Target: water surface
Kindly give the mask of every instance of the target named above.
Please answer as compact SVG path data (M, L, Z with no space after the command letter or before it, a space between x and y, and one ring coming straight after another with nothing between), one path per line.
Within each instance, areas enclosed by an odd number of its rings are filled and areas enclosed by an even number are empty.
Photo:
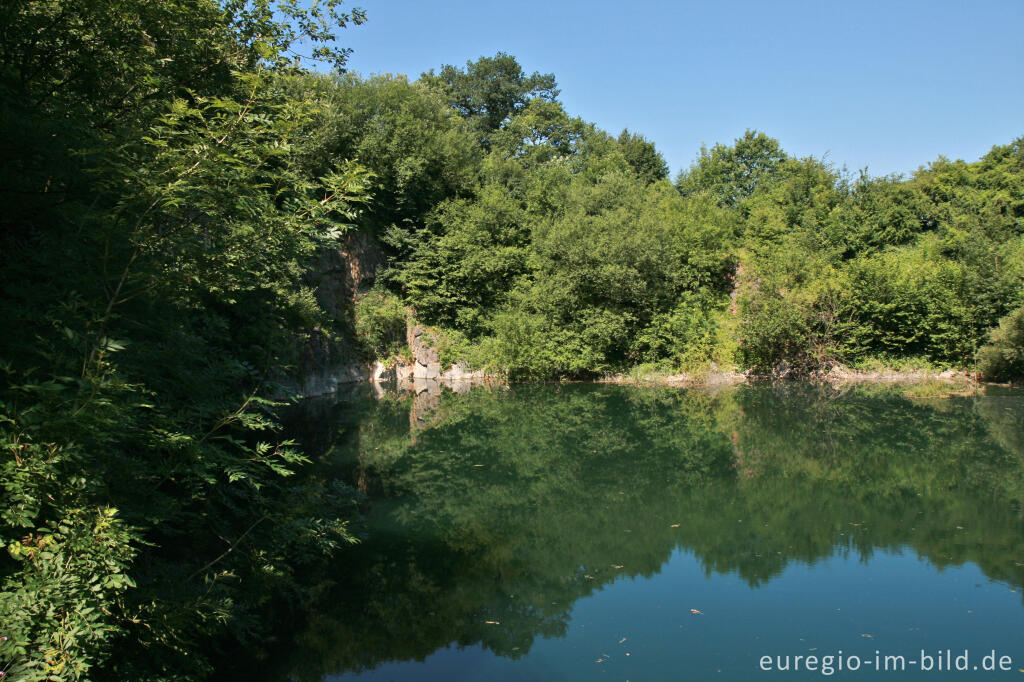
M347 478L365 495L365 541L342 554L321 599L268 663L286 677L304 680L728 680L821 678L821 660L815 672L763 672L761 656L854 656L872 663L833 674L843 678L944 679L1019 679L1024 665L1024 392L994 389L973 397L909 398L904 388L737 387L713 391L582 385L545 385L375 398L365 395L308 404L295 425L306 447L318 452L318 476ZM950 673L918 671L921 650L932 654L970 655L968 671ZM875 653L905 656L905 672L875 673ZM1011 672L980 670L992 650L1012 658Z

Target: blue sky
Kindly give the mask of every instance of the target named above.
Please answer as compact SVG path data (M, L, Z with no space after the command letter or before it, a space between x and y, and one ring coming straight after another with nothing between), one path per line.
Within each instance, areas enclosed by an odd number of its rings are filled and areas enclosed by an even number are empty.
M554 72L567 110L616 135L625 126L655 142L674 173L691 163L703 143L730 142L751 127L778 138L789 154L822 157L853 170L868 167L870 174L910 173L941 155L973 161L992 147L1024 135L1024 0L862 0L856 3L798 0L636 1L632 2L531 0L513 2L376 0L348 0L367 11L368 23L341 31L338 43L355 49L348 68L361 74L404 73L414 78L426 70L504 51L516 56L526 71Z

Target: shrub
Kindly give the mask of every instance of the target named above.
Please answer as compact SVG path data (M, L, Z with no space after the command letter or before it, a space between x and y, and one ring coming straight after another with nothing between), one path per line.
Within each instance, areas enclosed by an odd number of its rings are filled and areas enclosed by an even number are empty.
M758 372L769 371L784 361L796 367L804 366L807 355L808 339L812 324L810 311L803 302L785 298L776 294L755 296L742 301L743 316L740 343L740 348L744 364Z
M973 354L975 339L972 323L975 312L966 269L964 265L943 259L934 240L927 240L915 247L888 251L853 262L850 267L850 312L858 324L851 334L850 343L863 353L898 356L923 356L934 362L965 363Z
M673 369L691 370L708 363L712 358L716 336L716 321L710 309L713 302L699 300L698 296L685 292L672 310L655 316L650 323L638 333L633 343L632 353L634 358L646 363L662 363Z
M395 295L383 290L372 290L358 299L355 308L356 332L359 339L366 349L376 358L383 359L399 354L405 345L407 318L407 310Z
M1011 380L1024 378L1024 306L1001 319L998 327L991 331L988 344L981 348L978 353L978 368L985 377L997 380Z

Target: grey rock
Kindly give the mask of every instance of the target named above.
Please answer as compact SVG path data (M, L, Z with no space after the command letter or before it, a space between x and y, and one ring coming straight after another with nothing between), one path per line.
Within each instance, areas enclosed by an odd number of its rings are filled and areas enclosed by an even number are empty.
M397 365L386 366L379 361L376 361L371 372L371 380L375 383L391 382L397 380Z

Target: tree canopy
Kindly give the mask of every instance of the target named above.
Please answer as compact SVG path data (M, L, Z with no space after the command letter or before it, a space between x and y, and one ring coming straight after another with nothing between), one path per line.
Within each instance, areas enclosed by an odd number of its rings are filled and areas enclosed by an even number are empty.
M535 99L554 102L559 94L554 75L535 72L529 75L524 72L515 57L499 51L494 57L481 57L474 61L468 61L464 69L445 64L436 75L433 70L422 75L420 80L443 93L452 107L477 130L486 144L489 135L500 128L513 116Z

